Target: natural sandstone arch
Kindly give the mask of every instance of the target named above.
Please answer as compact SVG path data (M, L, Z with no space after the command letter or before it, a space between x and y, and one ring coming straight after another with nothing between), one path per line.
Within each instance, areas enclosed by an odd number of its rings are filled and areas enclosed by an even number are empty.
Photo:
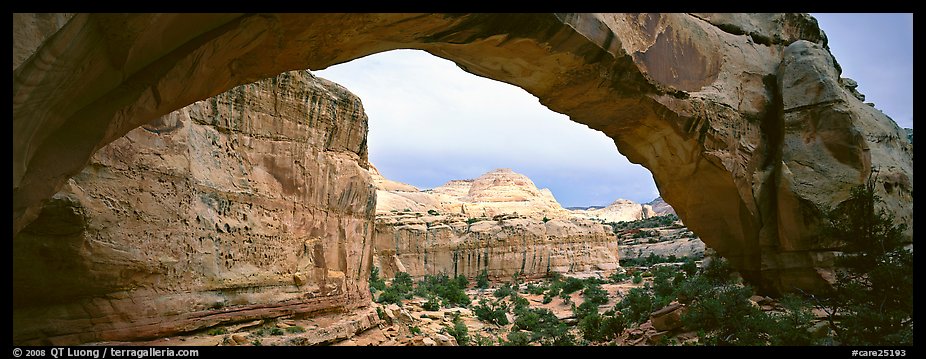
M86 164L89 157L98 149L132 129L197 100L212 96L232 87L294 69L317 69L393 48L416 48L453 61L466 71L516 85L539 97L544 105L609 136L629 159L650 169L665 200L704 241L730 260L745 276L769 290L816 287L822 279L815 268L828 266L828 248L814 240L819 205L832 205L845 198L848 187L862 182L874 163L882 169L888 203L907 224L912 220L912 151L889 118L862 104L841 87L836 66L825 47L826 39L812 18L806 15L514 14L446 15L390 14L294 14L222 15L77 14L64 23L61 17L14 15L13 112L13 235L34 219L41 204Z

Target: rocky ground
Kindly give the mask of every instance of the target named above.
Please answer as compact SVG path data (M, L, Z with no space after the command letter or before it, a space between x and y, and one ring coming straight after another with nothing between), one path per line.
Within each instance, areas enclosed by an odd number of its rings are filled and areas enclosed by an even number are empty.
M456 346L460 344L450 332L456 316L466 326L470 339L468 345L503 345L507 340L515 319L511 313L507 314L509 324L501 325L485 322L477 318L472 308L482 300L511 304L509 296L499 299L493 296L494 291L505 283L495 283L486 289L470 288L465 292L473 299L470 308L457 307L434 310L423 309L427 299L418 297L403 301L402 305L376 303L350 313L329 313L308 318L286 317L269 320L260 320L212 328L206 331L145 342L123 343L97 343L101 344L232 346L288 345L293 346L322 345L351 346ZM527 293L530 285L544 285L545 279L524 282L518 286L518 295L528 300L529 308L542 308L550 310L561 322L569 326L569 331L577 340L577 345L603 345L634 346L665 345L698 345L699 335L682 327L681 317L687 309L686 305L675 302L650 314L649 320L625 329L611 341L591 343L583 340L573 310L585 301L580 290L570 294L568 301L558 296L544 305L542 295ZM644 280L636 284L630 279L615 283L602 284L601 288L607 293L608 303L599 306L599 313L603 313L622 300L630 289L648 287L653 283L647 267L631 267L628 273L641 272ZM755 295L749 299L752 305L768 313L782 313L785 309L776 299ZM823 310L814 310L813 326L809 335L825 336L828 331ZM591 273L586 276L600 276L601 273Z

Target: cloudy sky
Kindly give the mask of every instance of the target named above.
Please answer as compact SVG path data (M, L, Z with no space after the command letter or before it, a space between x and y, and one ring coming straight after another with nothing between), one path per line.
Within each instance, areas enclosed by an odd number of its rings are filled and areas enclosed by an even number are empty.
M517 87L466 73L451 62L416 50L396 50L366 57L315 72L319 76L342 84L360 97L370 119L369 144L370 161L388 178L424 188L433 188L453 179L474 178L495 168L510 168L531 178L539 188L549 187L563 206L606 205L619 197L645 203L659 195L649 170L630 162L618 152L613 142L601 133L568 120L567 116L548 110L532 95ZM912 14L815 14L829 39L830 47L843 69L843 76L855 79L866 98L904 127L912 127Z

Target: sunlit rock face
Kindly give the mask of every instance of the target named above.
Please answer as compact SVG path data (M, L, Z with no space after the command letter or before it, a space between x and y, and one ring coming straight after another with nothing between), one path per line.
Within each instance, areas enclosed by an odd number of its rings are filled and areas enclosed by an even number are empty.
M572 210L572 214L578 217L592 219L607 222L612 222L633 221L648 218L657 215L652 206L648 204L640 204L630 200L622 199L617 199L606 207Z
M437 188L421 191L412 186L383 178L372 165L370 172L377 189L376 221L374 239L374 260L386 277L394 277L397 272L405 272L418 279L426 275L464 275L473 279L484 270L491 278L508 280L513 276L542 277L554 272L600 272L606 274L619 267L617 241L609 226L583 218L563 209L548 189L538 189L530 178L509 169L493 170L473 180L452 180Z
M416 278L431 275L447 274L451 276L464 275L472 279L484 271L493 279L509 280L517 274L530 278L544 277L552 273L587 272L600 272L606 275L619 267L618 245L609 227L596 222L579 219L553 219L549 221L517 215L498 215L494 218L475 221L459 214L445 214L431 215L419 213L404 212L378 215L376 221L374 244L376 258L384 276L392 278L398 272L405 272Z
M489 218L499 215L518 215L537 219L572 218L573 214L562 207L548 188L539 189L528 176L506 169L497 169L486 173L475 179L463 180L452 180L441 186L423 191L411 185L386 179L373 168L370 173L377 188L377 214L385 214L402 211L421 212L436 211L440 213L458 214L468 218Z
M136 128L98 151L85 169L68 181L44 206L37 218L13 239L14 342L26 344L70 344L97 341L134 340L176 334L222 323L325 310L346 310L369 303L368 279L371 256L375 191L366 169L367 118L358 98L340 86L301 70L238 87L212 98L194 103Z
M745 278L766 292L819 289L824 285L834 248L819 239L821 208L836 206L876 168L879 193L899 221L910 225L907 234L912 243L912 147L896 124L881 112L861 102L852 82L839 78L840 70L828 50L826 37L812 17L804 14L85 14L54 16L16 14L14 24L28 24L29 31L14 30L13 61L13 236L38 219L43 204L86 168L95 152L132 130L190 104L243 84L295 69L319 69L378 52L401 48L421 49L453 61L468 72L516 85L537 96L542 104L611 137L624 155L650 170L664 199L705 243L730 260ZM331 199L363 201L358 194L340 196L322 189ZM299 165L312 168L327 160L316 157Z

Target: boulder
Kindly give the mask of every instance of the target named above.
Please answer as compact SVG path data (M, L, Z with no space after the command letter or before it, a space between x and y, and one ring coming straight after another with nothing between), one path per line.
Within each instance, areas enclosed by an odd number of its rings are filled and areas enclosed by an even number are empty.
M652 325L652 327L658 331L667 331L676 329L682 326L681 318L684 314L686 310L685 306L677 302L673 302L667 306L655 312L651 313L650 318Z

